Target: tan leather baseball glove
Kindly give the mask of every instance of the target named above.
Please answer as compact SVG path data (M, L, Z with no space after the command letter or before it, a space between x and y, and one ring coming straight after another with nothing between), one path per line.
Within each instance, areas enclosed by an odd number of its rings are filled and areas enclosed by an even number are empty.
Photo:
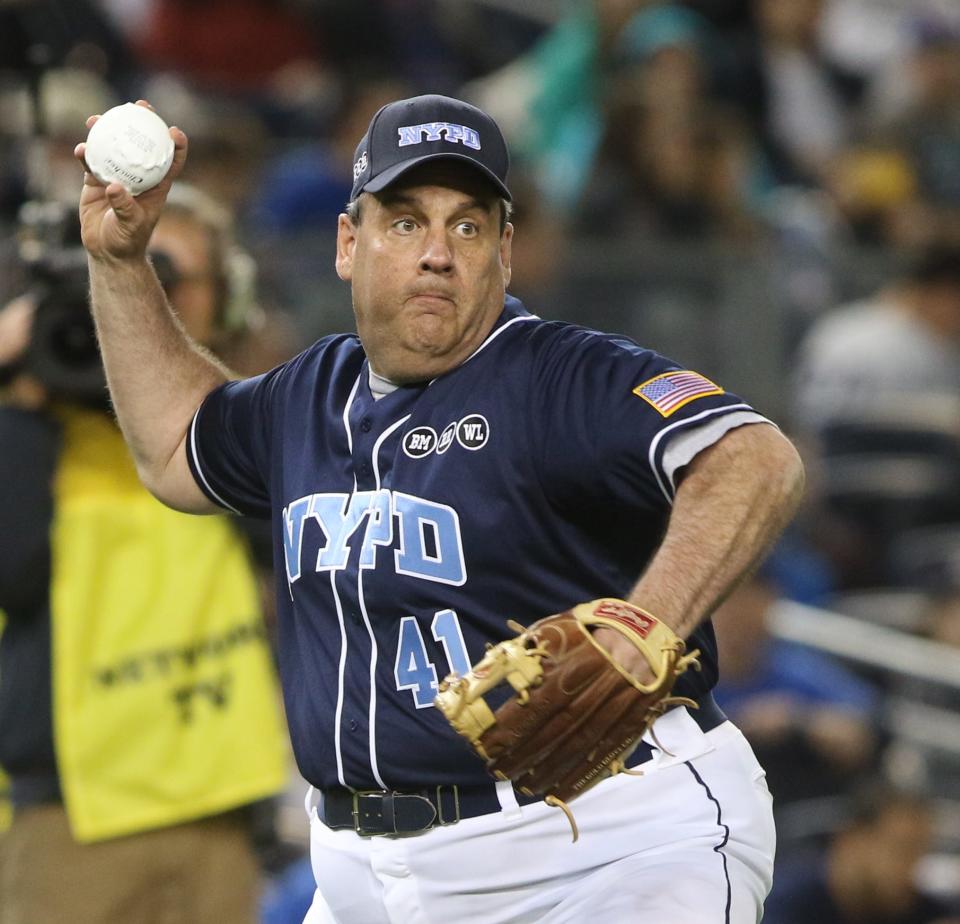
M463 677L451 674L442 683L435 703L456 731L466 738L498 779L509 779L526 795L543 795L547 803L563 808L578 839L576 824L566 803L607 777L625 770L624 764L648 728L669 707L681 702L695 706L690 700L669 695L678 676L691 666L699 668L698 651L684 655L685 644L670 628L650 614L622 600L607 598L578 605L571 610L541 619L527 629L512 623L519 636L490 647L484 657ZM635 646L650 666L655 678L644 684L597 642L591 631L602 625L618 631ZM486 699L501 701L504 689L510 697L494 710Z

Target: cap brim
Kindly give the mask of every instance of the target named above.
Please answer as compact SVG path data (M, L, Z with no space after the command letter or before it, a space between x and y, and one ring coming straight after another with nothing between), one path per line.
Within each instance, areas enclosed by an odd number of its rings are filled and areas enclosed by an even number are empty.
M463 162L488 179L494 186L500 195L508 201L512 201L512 195L504 182L485 166L469 156L455 153L436 152L424 155L395 165L385 170L362 187L361 192L378 192L383 190L412 169L424 163L439 160L450 160Z

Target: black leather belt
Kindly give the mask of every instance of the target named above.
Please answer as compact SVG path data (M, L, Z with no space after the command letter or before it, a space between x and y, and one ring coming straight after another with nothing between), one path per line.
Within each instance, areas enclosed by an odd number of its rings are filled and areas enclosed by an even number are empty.
M439 826L453 824L462 819L499 811L501 806L493 783L476 786L439 786L417 790L393 791L354 791L341 787L334 787L322 790L317 809L320 819L331 829L351 828L362 836L415 834ZM540 797L528 798L518 794L518 800L535 801Z
M500 811L501 807L494 783L471 786L450 785L400 791L388 790L356 791L342 787L332 787L321 790L317 810L320 820L331 829L352 829L362 836L418 834L433 827L453 824L462 819ZM701 699L699 709L690 709L690 714L705 733L727 720L710 694ZM627 768L638 766L651 758L655 748L643 740L626 761ZM539 796L529 796L516 792L516 797L521 806L541 800Z

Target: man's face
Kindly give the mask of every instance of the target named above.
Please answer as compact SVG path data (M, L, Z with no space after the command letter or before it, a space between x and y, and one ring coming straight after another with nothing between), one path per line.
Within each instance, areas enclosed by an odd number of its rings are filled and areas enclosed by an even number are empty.
M361 219L355 226L345 214L339 219L336 266L340 278L351 282L358 331L374 371L398 384L427 381L459 365L481 345L499 315L510 274L511 224L500 234L500 205L495 193L476 170L453 162L433 162L413 170L383 193L361 195Z
M216 338L219 295L210 235L206 227L182 214L172 213L162 216L152 235L149 250L153 252L161 252L168 257L175 273L175 280L168 293L170 303L190 336L199 343L210 346Z
M916 898L915 874L917 865L930 848L932 835L932 820L928 811L919 806L895 805L888 808L874 824L861 833L864 840L863 850L864 866L867 871L869 893L878 912L883 912L893 918L899 915L906 915Z

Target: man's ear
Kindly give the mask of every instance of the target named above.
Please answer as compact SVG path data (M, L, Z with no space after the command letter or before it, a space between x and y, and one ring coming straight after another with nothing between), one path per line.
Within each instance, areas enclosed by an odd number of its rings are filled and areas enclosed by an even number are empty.
M500 255L504 285L506 289L509 285L512 273L512 240L514 228L511 222L507 222L502 233L500 243Z
M335 266L339 278L344 281L350 281L352 277L353 257L357 239L357 228L346 213L340 213L338 220L336 257Z

